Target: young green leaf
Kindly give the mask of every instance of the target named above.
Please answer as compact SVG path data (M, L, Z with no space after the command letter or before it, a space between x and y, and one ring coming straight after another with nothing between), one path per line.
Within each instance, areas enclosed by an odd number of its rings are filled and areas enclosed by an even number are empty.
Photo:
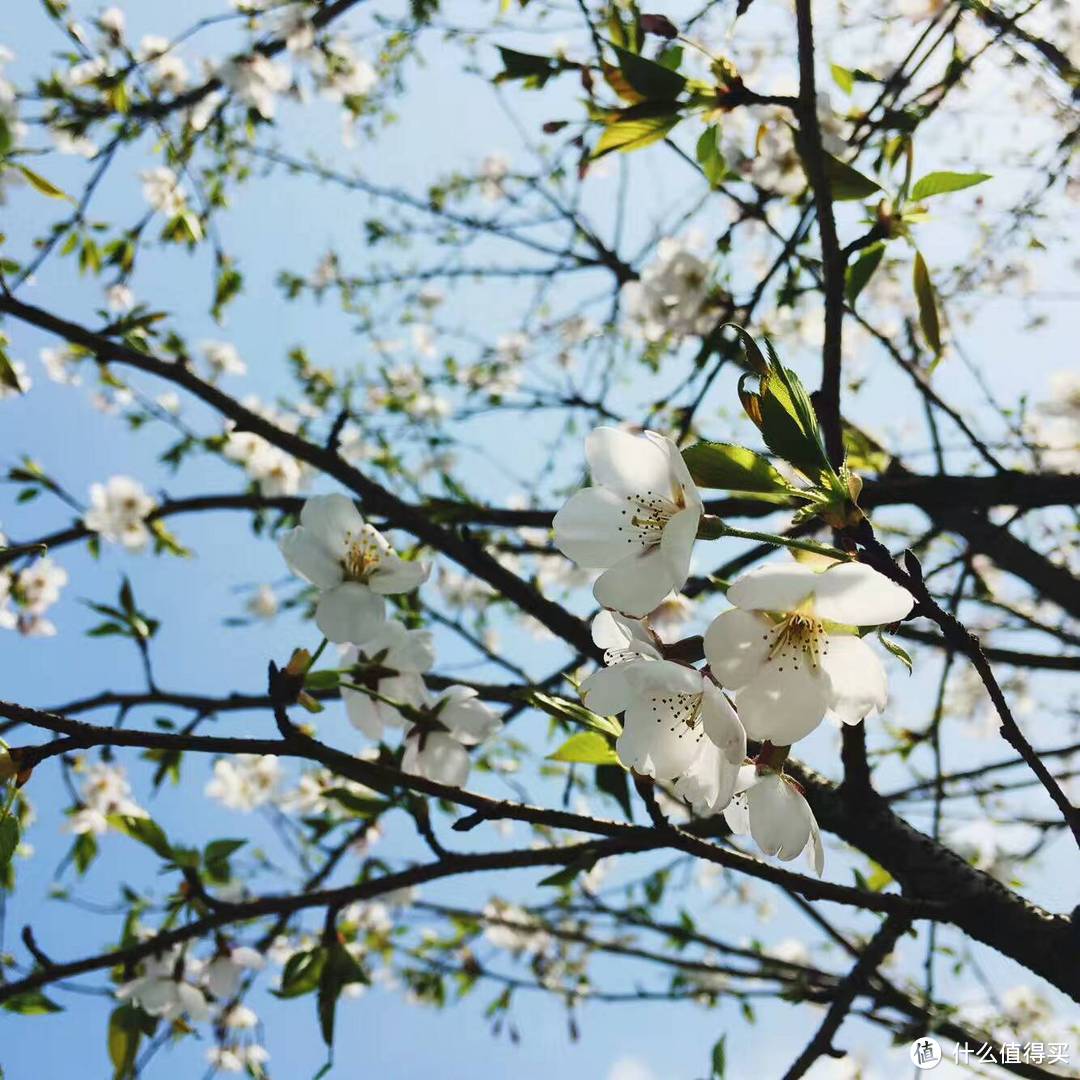
M130 1004L124 1004L113 1010L109 1020L107 1039L109 1057L114 1069L114 1080L130 1080L134 1075L138 1049L142 1034L142 1021L138 1010Z
M877 635L879 640L886 650L900 661L907 669L910 675L913 671L913 662L911 657L906 650L879 630Z
M556 751L548 756L548 760L594 764L618 764L618 757L606 738L597 731L575 733Z
M3 1007L8 1011L22 1015L41 1015L63 1011L62 1007L45 996L41 991L33 990L10 997L3 1003Z
M834 201L862 200L882 190L880 185L851 166L828 154L824 154L826 173L829 179L831 195Z
M939 171L927 174L916 182L910 192L911 200L918 201L932 196L956 191L977 185L991 178L990 174L976 173L961 173L946 171Z
M853 305L858 296L865 287L880 263L884 253L885 246L883 242L879 242L865 249L858 259L852 264L847 267L845 274L845 297L849 305Z
M834 81L839 88L846 94L850 94L854 85L855 77L852 71L834 63L831 66L831 73Z
M916 252L913 273L913 285L917 302L920 326L927 344L936 356L940 356L942 349L939 318L935 294L926 264L921 253Z
M175 854L164 832L158 824L149 818L121 815L109 815L108 821L114 828L145 845L164 859L173 860Z
M10 863L19 842L19 826L17 818L9 811L0 822L0 871L4 871Z
M641 115L631 110L625 110L622 117L609 124L605 129L591 155L594 160L612 151L629 152L643 148L662 139L676 126L680 119L678 113L667 111L659 113Z
M38 192L48 197L72 201L67 194L44 177L21 163L15 161L14 166Z
M710 125L700 136L696 145L696 158L707 180L712 188L718 187L728 174L728 165L719 145L720 129L717 125Z
M746 448L730 444L711 442L700 442L682 451L682 456L695 483L701 487L722 489L742 493L752 493L783 498L789 493L790 487L768 459Z
M686 85L686 78L677 72L635 53L629 51L618 46L614 46L623 75L631 87L648 101L673 101Z

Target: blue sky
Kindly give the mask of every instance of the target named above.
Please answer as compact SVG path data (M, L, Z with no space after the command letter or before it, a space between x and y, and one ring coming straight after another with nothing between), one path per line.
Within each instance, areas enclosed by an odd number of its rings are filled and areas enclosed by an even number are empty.
M764 1003L752 1029L730 1003L710 1012L688 1005L585 1005L577 1043L568 1040L563 1007L541 994L524 995L515 1017L523 1038L519 1046L490 1035L482 1013L495 990L478 990L468 1002L441 1012L411 1007L397 993L377 990L340 1005L336 1077L546 1078L557 1070L568 1076L606 1077L619 1060L638 1061L647 1072L612 1074L614 1080L704 1076L712 1042L727 1031L731 1077L777 1076L817 1025L817 1013ZM166 619L154 649L157 677L165 687L255 691L263 685L268 657L283 658L294 645L315 644L313 631L291 617L237 631L220 624L243 607L243 587L285 576L275 545L252 536L239 515L222 513L176 520L176 530L197 555L191 560L135 560L107 548L96 562L80 547L58 555L73 579L54 615L61 634L46 641L5 634L0 644L3 696L34 705L55 705L100 689L138 686L137 658L110 641L82 637L96 619L78 600L111 600L122 574L131 575L142 608ZM268 397L286 388L282 361L288 346L302 341L321 363L343 368L369 358L364 344L330 303L283 305L272 283L281 266L306 274L330 244L363 266L363 209L337 190L281 178L244 187L220 225L228 248L245 255L246 288L220 329L206 315L211 270L205 253L156 252L134 279L136 295L168 306L191 341L228 336L252 367L244 388ZM394 128L376 145L340 150L332 112L316 107L317 126L292 106L283 109L277 137L289 149L317 142L341 164L415 191L438 169L471 168L491 149L522 155L516 130L481 79L461 74L457 53L430 42ZM27 449L81 498L91 482L127 472L174 495L237 490L243 478L220 463L197 462L174 478L149 464L172 440L165 430L131 436L117 419L88 409L85 392L48 383L36 357L49 338L16 324L5 328L36 381L25 399L0 403L3 464ZM28 836L36 854L19 864L20 889L6 907L4 948L18 950L17 931L31 920L43 949L60 959L87 954L113 939L116 923L44 899L71 838L60 829L67 798L54 767L46 767L30 786L39 817ZM26 1021L3 1055L10 1080L51 1080L68 1075L77 1051L83 1076L107 1076L104 1030L108 1001L65 992L65 1013ZM996 361L991 372L995 390L1004 401L1040 391L1070 342L1060 322L1024 332L1021 299L1004 295L964 335L975 355L1023 356L1023 364ZM473 427L472 481L494 501L505 502L539 461L544 419L495 418ZM131 756L137 795L186 842L250 834L279 856L274 834L256 817L242 819L198 797L208 765L192 763L184 788L151 795ZM266 1025L275 1077L312 1075L323 1061L312 1001L280 1002L261 992L253 1003ZM526 291L507 283L455 290L448 322L486 341L514 328ZM776 898L774 918L761 925L747 911L698 901L698 918L724 938L772 941L807 934L803 917ZM69 261L54 261L21 295L27 300L88 321L100 303L100 285L78 277ZM153 862L122 837L108 836L94 872L74 889L84 899L109 904L120 881L152 882ZM19 55L11 75L19 83L61 44L36 2L16 0L1 39ZM867 363L877 384L859 400L869 424L888 431L912 415L916 404L904 380L875 357ZM136 175L153 153L148 143L128 152L95 203L96 214L127 221L141 211ZM52 499L15 507L12 489L0 490L0 527L19 541L64 524L70 512ZM539 874L519 874L498 881L460 880L423 890L426 898L481 905L491 890L529 900ZM176 31L210 6L146 0L128 11L133 36ZM9 247L22 250L54 208L25 190L0 211ZM939 662L930 659L910 681L894 666L895 723L923 716ZM1062 910L1075 900L1076 875L1054 871L1053 851L1024 891L1051 909ZM682 191L678 168L655 159L643 164L632 189L646 206L652 193ZM204 1047L189 1041L151 1066L151 1080L198 1076ZM957 734L944 744L948 764L1003 757L1005 746ZM513 98L531 130L572 102L561 89L554 96ZM620 961L603 961L595 968L597 984L622 989L658 981ZM559 663L559 649L506 630L509 645L528 645L528 669L542 675ZM39 169L68 190L76 190L87 165L49 154ZM835 773L834 734L823 728L805 743L805 758ZM268 734L273 726L267 716L230 715L215 724L222 734ZM403 858L422 856L409 830L394 824L378 853ZM333 709L318 718L321 735L341 746L356 747L355 733ZM877 1058L886 1048L881 1037L852 1022L840 1042ZM588 210L600 224L610 220L615 178L589 189ZM939 388L946 397L973 401L969 380L959 365L940 374ZM986 972L1004 986L1037 980L980 950ZM949 220L927 243L928 253L943 253L966 232ZM734 404L732 382L719 381L711 416ZM929 145L925 165L949 165L947 142ZM441 635L445 665L473 659ZM1034 729L1045 744L1064 742L1064 734L1045 722ZM835 853L827 873L850 881L843 854ZM533 797L557 798L557 786L529 781ZM582 275L573 284L584 293L607 282ZM899 784L906 773L887 763L882 778ZM476 776L476 788L502 793L495 780ZM815 362L804 352L806 382L816 378ZM1039 692L1054 696L1055 680L1042 679ZM535 37L516 40L509 41L541 52ZM206 425L206 415L189 406L188 419ZM709 550L700 556L702 568L720 559ZM1045 271L1066 270L1051 256Z

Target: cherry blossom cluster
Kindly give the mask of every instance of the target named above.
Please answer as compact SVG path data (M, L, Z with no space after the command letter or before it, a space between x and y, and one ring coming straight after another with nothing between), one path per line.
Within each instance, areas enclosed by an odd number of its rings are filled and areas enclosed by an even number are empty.
M469 770L468 748L489 738L502 727L498 717L469 686L449 685L438 696L431 694L422 675L435 663L431 634L386 618L386 597L413 591L428 578L430 568L426 563L402 559L379 531L363 519L352 500L340 494L310 497L302 508L299 524L280 539L280 548L291 570L317 589L315 624L327 640L342 647L342 660L354 682L343 678L341 687L350 721L373 741L380 741L387 727L407 727L402 760L403 771L457 787L465 783Z
M854 725L886 706L886 677L881 662L859 632L903 619L913 607L911 594L862 563L821 560L825 567L794 562L763 566L736 578L726 593L732 607L715 618L704 633L705 667L670 658L647 617L687 582L693 547L704 517L703 500L674 441L651 431L639 436L602 426L585 440L593 485L574 494L554 519L556 546L580 566L601 571L592 592L603 609L593 622L593 640L604 649L605 666L581 683L582 700L594 713L624 717L615 749L625 767L673 785L673 792L699 814L724 812L734 832L749 832L762 851L789 860L808 847L819 874L823 852L814 817L797 784L782 769L788 746L811 733L827 715ZM753 762L744 764L748 739L762 747Z

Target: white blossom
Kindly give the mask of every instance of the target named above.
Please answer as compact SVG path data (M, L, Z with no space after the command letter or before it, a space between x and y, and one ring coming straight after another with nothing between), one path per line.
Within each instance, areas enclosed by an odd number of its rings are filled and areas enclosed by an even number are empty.
M158 166L140 173L143 197L153 209L170 216L180 213L186 206L186 196L175 171L166 166Z
M279 602L276 594L272 586L267 584L262 584L257 588L248 601L246 607L248 612L255 617L267 621L272 620L276 615L279 609Z
M490 202L497 202L506 196L504 182L510 171L509 161L503 153L493 152L484 158L480 166L481 186L481 193L484 199Z
M658 246L655 258L644 268L639 279L623 285L622 295L631 329L652 343L708 332L713 322L710 299L710 266L693 252L685 240L665 237Z
M411 591L427 578L429 569L426 564L399 559L383 536L362 518L351 499L339 494L308 498L301 512L299 525L281 538L280 547L291 569L320 591L314 619L318 628L331 642L363 644L379 630L384 621L384 596Z
M122 283L115 283L106 290L106 303L111 311L122 313L129 311L134 305L135 299L132 290L126 285Z
M343 657L343 666L351 666L363 661L376 664L380 670L378 676L371 679L370 689L393 702L419 709L427 705L428 697L422 674L430 669L435 659L432 633L426 630L408 629L398 622L389 621L362 646L345 650ZM375 742L381 740L386 727L401 728L406 723L399 710L388 702L348 686L342 686L341 693L350 722Z
M908 592L868 566L856 562L832 564L824 572L793 562L757 568L739 577L727 592L735 607L714 619L705 636L704 649L711 670L723 685L733 689L740 717L750 738L787 746L815 730L827 712L851 725L884 708L887 696L886 677L881 661L853 629L900 621L911 609L914 600Z
M129 477L117 475L110 478L105 484L95 483L90 486L90 508L84 516L85 526L111 542L120 544L131 552L142 552L148 545L151 533L145 521L156 507L156 502L137 481Z
M80 805L67 821L66 828L74 834L102 835L109 830L108 817L114 815L129 817L147 817L146 811L132 799L130 787L124 767L98 763L88 768L80 790Z
M203 341L200 347L210 368L212 380L223 375L244 376L247 372L247 364L240 356L235 346L231 343L218 341Z
M232 947L228 952L216 955L205 968L205 981L207 990L219 1001L226 1001L234 997L239 990L245 972L262 970L265 965L265 961L262 955L254 949L246 946Z
M277 96L288 89L292 81L292 75L288 68L257 52L246 56L232 58L221 66L217 73L222 82L243 102L257 111L264 120L274 119Z
M614 428L600 426L586 438L586 452L594 485L576 493L554 517L555 542L560 551L583 567L604 570L594 585L594 596L601 605L633 616L643 616L658 606L672 590L681 590L689 573L691 553L703 511L700 495L674 442L651 431L639 436Z
M205 794L231 809L248 812L270 801L275 795L282 777L282 769L278 758L270 755L238 754L217 760L214 765L213 777L205 786Z
M819 876L823 872L824 852L817 822L799 786L786 775L767 767L745 766L740 772L736 796L725 811L725 820L734 833L741 835L749 833L754 841L765 854L790 862L806 849L809 862Z
M177 978L177 967L180 956L180 947L174 947L160 956L147 958L140 964L137 977L117 988L116 997L122 1000L130 1000L148 1014L169 1021L185 1017L195 1023L207 1020L210 1014L210 1008L202 991L181 976ZM188 970L192 967L189 961Z

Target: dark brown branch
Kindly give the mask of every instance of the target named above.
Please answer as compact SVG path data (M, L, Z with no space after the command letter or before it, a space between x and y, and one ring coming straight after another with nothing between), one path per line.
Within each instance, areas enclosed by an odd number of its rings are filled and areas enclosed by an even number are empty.
M825 1018L808 1045L784 1075L784 1080L800 1080L819 1058L826 1055L835 1057L844 1056L843 1051L837 1051L831 1043L850 1010L857 996L866 990L867 984L910 924L904 917L895 916L887 919L864 949L861 956L836 991Z

